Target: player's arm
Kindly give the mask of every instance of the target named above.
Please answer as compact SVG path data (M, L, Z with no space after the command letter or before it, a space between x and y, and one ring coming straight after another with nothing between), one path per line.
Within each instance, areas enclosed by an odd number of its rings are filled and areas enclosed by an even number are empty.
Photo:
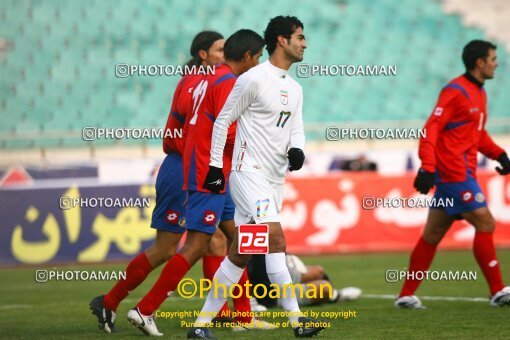
M225 182L223 172L223 157L224 149L228 134L228 130L231 124L237 120L246 110L256 98L258 85L256 81L248 77L240 76L237 80L225 103L215 121L213 129L211 145L209 169L203 188L215 193L219 193L224 188Z
M181 78L181 79L177 85L173 95L170 111L168 115L166 125L165 124L165 129L166 129L170 128L172 117L173 116L180 122L184 125L185 118L186 117L178 113L177 108L178 99L179 99L182 89L184 81L182 80L185 78ZM163 141L163 148L165 147L165 143ZM182 155L182 150L178 150ZM166 152L169 150L163 150Z
M211 106L212 110L211 114L215 117L215 122L224 107L228 98L234 87L236 82L236 78L231 78L224 81L219 84L219 85L214 87L211 98ZM233 147L233 141L235 138L235 129L227 128L227 136L226 145L231 143ZM234 122L231 122L229 126L230 127ZM230 135L234 133L234 136Z
M292 125L290 131L290 147L287 155L289 162L289 171L295 171L301 169L305 159L304 150L305 143L305 139L304 126L302 118L302 113L303 95L301 90L298 104L298 108L292 121Z
M459 91L452 89L444 89L440 95L437 103L432 113L424 126L425 133L425 137L420 138L418 155L421 161L421 166L415 179L414 186L420 193L425 194L433 187L436 168L436 145L439 137L446 124L452 119L455 111L455 98Z
M481 132L480 140L478 150L487 157L491 159L496 160L500 163L502 167L496 167L496 171L502 175L506 175L510 173L510 160L507 155L505 151L494 142L488 133L484 128Z

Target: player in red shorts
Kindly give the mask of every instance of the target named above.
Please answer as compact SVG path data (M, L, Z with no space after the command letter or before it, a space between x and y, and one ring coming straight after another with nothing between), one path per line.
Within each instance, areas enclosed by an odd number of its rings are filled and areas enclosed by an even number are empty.
M487 206L486 199L476 180L477 153L480 152L490 159L496 160L503 166L495 169L502 175L510 174L510 161L505 151L494 142L485 129L487 118L487 97L483 86L486 80L493 78L496 66L496 46L489 42L474 39L464 47L462 57L466 70L465 74L454 79L441 91L437 104L425 125L426 136L420 140L419 154L422 164L413 186L422 194L427 194L432 187L436 186L435 199L453 199L453 207L430 208L424 232L411 254L408 274L428 270L434 257L437 246L452 224L457 219L464 219L474 226L476 230L473 246L474 255L488 283L491 295L490 306L510 305L510 286L504 286L493 240L495 221ZM422 281L408 277L395 303L399 308L424 308L414 293Z
M182 190L183 177L182 162L182 155L184 148L184 138L172 138L167 135L163 142L163 150L167 155L159 170L156 182L156 205L152 216L151 227L157 229L156 238L154 244L141 253L130 262L126 269L126 280L119 280L108 294L95 297L89 304L93 314L97 316L99 328L108 333L115 332L115 323L116 311L119 304L129 293L142 283L150 272L155 268L166 262L175 254L177 246L185 230L185 209L183 205L186 197L186 192ZM223 50L224 40L222 35L216 32L204 31L195 36L190 49L191 59L187 65L192 66L197 66L215 65L224 62ZM182 130L192 105L192 94L189 92L203 76L189 74L182 77L178 84L173 97L172 104L165 128L173 133L178 130ZM224 256L206 256L204 260L204 276L212 278ZM213 245L218 254L224 255L226 251L224 236L220 235Z
M221 220L230 226L229 230L223 229L230 238L234 231L234 206L228 191L217 194L212 194L199 186L204 182L208 169L212 129L215 120L226 100L238 76L257 64L265 41L256 33L250 30L240 30L227 39L224 46L224 50L226 61L224 65L217 66L214 75L207 75L197 84L193 92L194 103L191 118L186 128L186 144L183 156L184 176L184 187L188 192L188 197L186 211L186 228L188 232L184 246L177 254L170 259L152 288L128 314L128 320L142 330L145 334L156 335L161 335L157 329L152 316L168 296L177 289L179 283L193 265L203 256L203 252ZM225 161L230 164L231 160L235 135L235 127L230 132L231 146L230 150L224 153ZM249 314L235 320L248 324L253 319ZM250 300L245 296L244 301L239 300L250 313ZM225 168L226 175L230 170Z

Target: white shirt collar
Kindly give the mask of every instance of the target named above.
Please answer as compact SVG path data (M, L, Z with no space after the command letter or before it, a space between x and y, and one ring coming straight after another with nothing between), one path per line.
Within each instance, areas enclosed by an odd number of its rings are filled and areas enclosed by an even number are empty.
M264 63L267 63L268 68L275 74L280 77L281 76L287 76L288 74L288 70L285 70L278 67L274 65L268 60Z

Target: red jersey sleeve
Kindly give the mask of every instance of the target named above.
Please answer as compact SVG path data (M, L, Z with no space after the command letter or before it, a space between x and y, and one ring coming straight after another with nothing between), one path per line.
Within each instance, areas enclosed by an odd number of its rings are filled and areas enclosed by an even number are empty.
M495 160L503 153L505 152L505 150L498 146L492 139L488 133L484 128L481 132L479 144L478 149L480 152L489 158Z
M435 172L436 168L436 156L435 152L436 148L436 143L442 130L450 120L454 119L455 111L455 98L459 93L459 91L450 88L446 88L441 91L436 105L424 127L425 131L425 137L420 138L419 145L419 157L422 163L421 168L429 172Z
M214 103L212 103L214 117L217 118L226 102L236 82L236 78L232 77L223 81L214 87L213 91L214 91L212 98L214 98ZM228 146L228 150L232 151L235 141L236 127L235 123L229 127L227 139L226 144Z
M178 97L179 99L183 86L184 82L184 78L182 78L178 83L175 91L173 97L171 107L171 111L175 111L178 101Z
M181 94L182 88L183 88L184 78L182 78L177 85L172 99L171 108L167 120L165 127L165 132L168 130L172 130L173 124L172 120L177 118L171 116L175 114L181 116L177 111L177 106L179 98ZM171 142L169 137L163 139L163 149L166 154L169 154L172 150ZM182 149L180 150L175 150L182 154ZM180 147L176 145L177 149ZM184 119L185 117L181 118Z

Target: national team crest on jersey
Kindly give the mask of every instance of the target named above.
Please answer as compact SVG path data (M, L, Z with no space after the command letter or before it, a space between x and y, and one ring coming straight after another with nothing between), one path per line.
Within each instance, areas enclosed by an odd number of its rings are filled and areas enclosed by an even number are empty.
M280 94L281 102L283 105L287 105L288 103L288 91L280 90Z
M461 195L462 201L468 203L473 201L474 197L474 196L472 192L473 191L468 190L461 192Z
M485 200L485 198L483 194L481 193L477 193L475 196L475 201L479 203L483 203Z
M179 212L169 209L168 208L166 215L166 221L167 223L176 224L179 222Z
M214 225L216 220L216 213L212 211L208 210L207 210L204 215L203 219L203 223L207 225Z

